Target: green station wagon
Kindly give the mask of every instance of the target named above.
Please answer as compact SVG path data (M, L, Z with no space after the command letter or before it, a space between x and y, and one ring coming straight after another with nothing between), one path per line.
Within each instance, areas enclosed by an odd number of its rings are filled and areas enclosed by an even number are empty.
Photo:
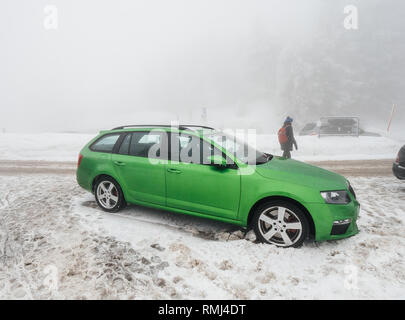
M301 162L276 156L261 152L232 136L208 127L187 125L172 126L154 125L134 126L124 126L101 132L80 151L77 172L77 181L81 187L94 193L98 205L105 211L116 212L130 203L221 221L253 229L259 241L285 247L299 247L309 235L318 241L346 238L358 233L356 221L360 207L350 183L341 175Z

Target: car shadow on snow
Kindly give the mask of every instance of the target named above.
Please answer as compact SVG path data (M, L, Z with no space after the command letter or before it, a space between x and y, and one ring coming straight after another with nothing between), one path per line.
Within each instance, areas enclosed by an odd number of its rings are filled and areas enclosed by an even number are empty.
M83 206L97 210L103 214L107 214L126 217L140 222L163 225L168 228L172 229L174 228L180 231L185 232L193 236L208 240L219 241L228 241L245 239L247 234L248 230L244 228L230 224L189 215L186 215L174 212L130 204L124 209L116 213L108 213L102 211L94 200L92 201L88 200L81 203ZM255 240L250 238L249 240Z
M256 238L251 228L244 228L231 224L223 222L174 212L130 204L124 209L116 213L112 213L104 212L98 205L95 200L82 201L83 206L93 209L102 214L106 214L124 217L137 221L163 226L171 230L175 229L180 232L183 232L192 236L208 240L217 241L232 241L244 239L256 243L260 243ZM322 246L322 243L316 242L312 234L308 239L305 240L304 245L315 248ZM329 245L335 243L335 241L328 241Z

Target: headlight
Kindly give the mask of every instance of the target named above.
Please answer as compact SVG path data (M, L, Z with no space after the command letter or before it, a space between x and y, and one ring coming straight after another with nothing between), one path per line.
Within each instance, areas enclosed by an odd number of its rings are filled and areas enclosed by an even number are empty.
M321 192L321 195L324 199L326 203L335 204L347 204L350 202L350 198L347 192L345 191L327 191L325 192Z

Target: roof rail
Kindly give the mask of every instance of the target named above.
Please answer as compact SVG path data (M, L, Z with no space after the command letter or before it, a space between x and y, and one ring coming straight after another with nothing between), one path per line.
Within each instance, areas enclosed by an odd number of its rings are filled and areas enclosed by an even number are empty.
M127 125L116 127L110 130L118 130L127 128L136 127L172 127L172 125L161 125L151 124L148 124L144 125ZM181 126L178 126L179 130Z
M186 130L192 128L201 128L206 129L215 130L214 128L206 126L192 125L180 125L176 126L170 125L158 125L155 124L151 125L127 125L116 127L110 130L119 130L127 128L136 127L175 127L179 129L180 130Z
M206 126L196 125L189 125L183 124L180 126L188 128L200 128L214 130L216 129L211 127Z

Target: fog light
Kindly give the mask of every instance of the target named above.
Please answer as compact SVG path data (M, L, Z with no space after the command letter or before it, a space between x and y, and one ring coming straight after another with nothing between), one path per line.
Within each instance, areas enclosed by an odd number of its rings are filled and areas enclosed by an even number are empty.
M340 220L338 220L334 221L333 225L342 225L349 224L351 223L351 219L349 217L348 219Z
M339 220L334 221L331 232L331 235L342 235L346 233L350 225L351 221L350 217L349 219Z

